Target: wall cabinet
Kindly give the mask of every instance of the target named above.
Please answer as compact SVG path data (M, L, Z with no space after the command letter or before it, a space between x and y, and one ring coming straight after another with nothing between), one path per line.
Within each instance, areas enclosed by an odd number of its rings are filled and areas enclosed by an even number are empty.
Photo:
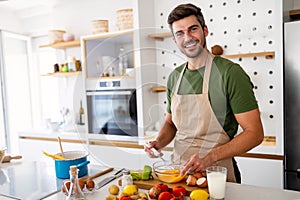
M82 37L82 49L83 67L84 65L86 79L109 78L135 77L134 70L135 66L134 65L133 37L133 30L127 30L123 31L111 33L106 33Z

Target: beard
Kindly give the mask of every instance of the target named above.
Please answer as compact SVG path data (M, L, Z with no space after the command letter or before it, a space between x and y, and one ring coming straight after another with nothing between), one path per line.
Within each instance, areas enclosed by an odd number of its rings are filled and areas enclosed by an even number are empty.
M203 50L206 46L206 40L204 37L204 42L202 46L195 46L195 49L194 49L190 51L190 50L185 48L185 46L187 46L192 43L200 43L200 41L198 40L192 40L187 42L183 45L184 46L180 48L180 51L189 58L195 58L199 56L203 51Z

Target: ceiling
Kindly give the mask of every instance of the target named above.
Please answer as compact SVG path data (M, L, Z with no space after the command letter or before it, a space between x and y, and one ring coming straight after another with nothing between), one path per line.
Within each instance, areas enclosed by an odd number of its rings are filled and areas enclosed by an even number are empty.
M0 9L4 9L13 12L18 16L21 18L27 17L49 12L51 9L61 2L63 1L61 0L0 0Z
M26 9L39 6L46 7L52 7L56 5L58 1L59 0L0 0L0 7L7 8L7 9L16 11L19 10Z

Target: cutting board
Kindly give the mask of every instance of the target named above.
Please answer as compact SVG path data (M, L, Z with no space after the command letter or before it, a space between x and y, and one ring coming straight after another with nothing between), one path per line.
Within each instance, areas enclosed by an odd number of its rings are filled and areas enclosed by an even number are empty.
M208 188L201 188L197 186L187 186L185 180L185 178L183 181L176 183L165 183L157 179L158 178L154 176L153 175L154 179L145 181L141 180L136 181L132 182L139 187L137 188L148 190L152 187L159 183L163 183L168 185L169 188L172 188L177 185L182 186L187 190L188 194L192 191L196 189L202 189L208 192Z

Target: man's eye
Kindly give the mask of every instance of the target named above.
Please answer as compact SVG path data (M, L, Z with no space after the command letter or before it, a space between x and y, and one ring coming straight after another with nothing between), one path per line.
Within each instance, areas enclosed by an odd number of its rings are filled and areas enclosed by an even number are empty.
M183 35L183 33L182 32L178 32L174 35L177 37L182 37Z
M193 27L192 29L191 27L191 32L196 32L198 29L198 27Z

